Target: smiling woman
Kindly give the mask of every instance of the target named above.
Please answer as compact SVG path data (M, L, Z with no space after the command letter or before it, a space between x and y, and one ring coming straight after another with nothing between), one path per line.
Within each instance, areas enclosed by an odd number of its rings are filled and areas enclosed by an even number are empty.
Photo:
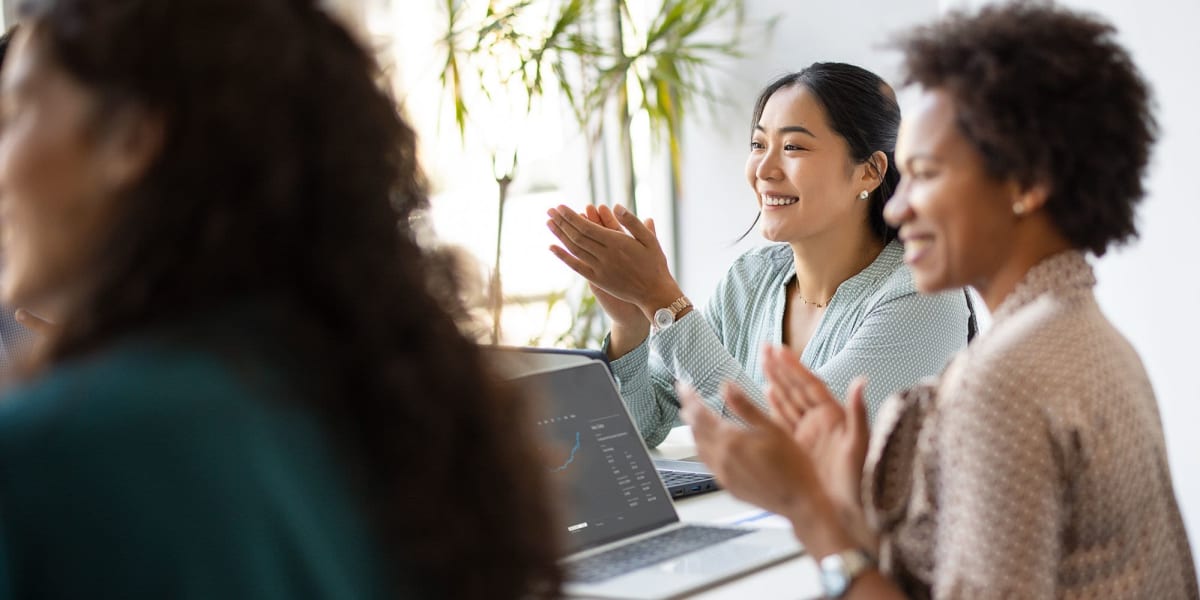
M949 357L969 340L971 313L963 292L919 297L893 230L884 223L881 210L900 179L892 158L900 115L892 90L879 77L859 67L838 63L816 63L803 71L782 77L764 88L754 108L745 173L759 211L762 235L775 244L748 252L735 262L703 311L696 313L670 272L652 227L621 211L591 210L581 216L563 207L552 210L549 226L566 247L552 249L561 260L589 281L614 324L607 349L624 398L650 446L659 444L676 422L679 408L673 385L677 380L697 387L715 409L724 410L718 387L723 380L734 380L759 406L765 406L764 374L759 352L765 343L785 344L839 394L857 377L866 375L869 414L874 415L885 396L941 369Z

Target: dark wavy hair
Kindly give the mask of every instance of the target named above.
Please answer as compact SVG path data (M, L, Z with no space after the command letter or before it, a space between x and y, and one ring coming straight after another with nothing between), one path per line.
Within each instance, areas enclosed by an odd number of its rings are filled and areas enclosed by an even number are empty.
M883 208L899 184L900 176L894 157L894 153L901 114L894 92L884 80L870 71L854 65L832 62L817 62L798 72L786 74L772 81L760 92L753 111L751 131L757 126L767 103L773 94L782 89L797 86L803 87L813 94L825 111L829 127L847 142L850 159L856 164L868 163L881 179L881 184L870 194L869 225L872 232L878 239L886 243L896 238L897 230L886 223L883 217ZM878 173L878 166L869 159L877 151L883 152L887 158L885 173Z
M1136 238L1135 208L1145 193L1143 178L1159 128L1153 115L1150 89L1127 52L1118 42L1113 26L1093 16L1043 3L1022 2L988 7L974 14L956 12L934 25L917 28L898 42L904 53L905 82L946 90L954 99L958 129L982 155L988 173L999 179L1012 179L1026 186L1043 183L1051 188L1045 206L1053 223L1073 246L1102 256L1110 245Z
M294 379L315 378L320 384L301 390L333 434L347 470L355 475L386 565L405 576L415 575L430 598L553 597L558 592L557 535L546 479L527 437L523 408L487 376L480 351L460 334L446 309L451 295L431 291L432 268L410 233L409 218L427 203L412 131L377 84L378 68L366 50L312 0L46 0L24 2L19 8L32 43L98 98L99 114L133 105L164 118L165 136L161 151L140 181L122 197L118 223L101 243L95 283L67 315L46 356L52 362L93 352L123 334L159 323L176 322L240 299L269 298L286 325L284 347L314 361Z

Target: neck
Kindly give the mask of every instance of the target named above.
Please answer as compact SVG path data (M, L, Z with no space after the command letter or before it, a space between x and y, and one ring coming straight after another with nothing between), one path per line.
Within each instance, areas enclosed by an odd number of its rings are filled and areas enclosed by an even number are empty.
M1044 216L1031 215L1015 236L1006 260L989 275L972 284L984 300L989 310L994 313L1003 302L1016 288L1024 278L1030 269L1049 257L1072 248L1072 246Z
M866 228L859 226L850 231L832 231L822 235L790 243L795 259L797 289L803 298L823 304L830 300L841 284L861 271L873 262L885 245Z

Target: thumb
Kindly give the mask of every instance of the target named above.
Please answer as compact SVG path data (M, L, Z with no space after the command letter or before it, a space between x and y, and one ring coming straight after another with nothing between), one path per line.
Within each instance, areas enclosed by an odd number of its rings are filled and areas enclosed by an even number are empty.
M644 221L646 226L652 234L657 235L656 228L653 218L648 218Z

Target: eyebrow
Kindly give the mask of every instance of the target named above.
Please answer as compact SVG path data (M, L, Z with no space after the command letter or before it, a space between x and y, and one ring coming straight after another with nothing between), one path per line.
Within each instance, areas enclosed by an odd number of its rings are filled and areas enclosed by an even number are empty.
M801 133L809 136L815 139L818 139L816 135L806 128L800 125L783 126L775 131L779 133ZM760 125L756 125L755 129L766 133L766 129Z
M936 163L940 162L940 158L937 156L928 152L922 152L907 156L902 163L905 168L911 169L914 162L919 161L924 161Z

